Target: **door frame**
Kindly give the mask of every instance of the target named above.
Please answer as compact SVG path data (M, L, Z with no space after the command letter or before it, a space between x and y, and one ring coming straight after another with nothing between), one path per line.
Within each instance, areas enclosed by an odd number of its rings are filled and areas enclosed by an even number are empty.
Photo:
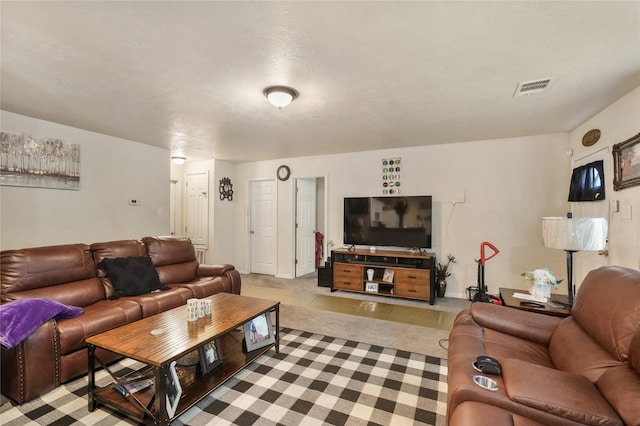
M328 175L299 176L293 176L291 180L292 188L291 190L293 195L291 199L291 216L293 219L291 225L291 238L290 242L291 246L291 254L290 265L292 273L292 277L296 277L296 263L295 265L297 250L297 234L296 230L297 212L297 193L296 191L298 179L315 179L317 184L317 179L324 179L324 215L324 229L323 252L326 258L327 252L328 215L329 207L328 185L329 179Z
M609 228L611 223L611 211L610 206L613 195L613 186L612 182L607 181L605 177L613 176L613 159L610 154L610 146L604 146L584 152L571 159L571 170L577 167L593 161L602 160L604 168L606 197L604 200L591 203L569 202L571 212L577 217L592 217L601 216L606 218ZM577 252L573 259L573 273L574 289L577 292L584 278L589 271L599 266L610 264L610 259L608 253L606 256L594 251L586 251L582 252ZM606 252L609 248L609 230L607 235ZM605 212L604 214L600 213L602 208Z

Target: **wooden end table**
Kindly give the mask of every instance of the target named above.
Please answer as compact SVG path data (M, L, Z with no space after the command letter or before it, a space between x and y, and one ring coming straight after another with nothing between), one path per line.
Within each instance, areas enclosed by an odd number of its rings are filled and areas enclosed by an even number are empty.
M94 411L98 403L124 414L140 423L166 425L179 416L258 357L273 347L279 352L279 302L227 293L220 293L208 298L212 301L212 315L192 322L187 321L187 310L185 305L87 338L89 371L88 377L89 411ZM181 383L183 392L174 415L169 417L166 404L167 380L170 374L169 367L172 362L192 352L214 338L219 344L222 365L207 374L196 373L188 383ZM125 396L117 392L115 388L125 383L127 379L113 374L107 365L96 356L96 349L103 349L141 362L148 365L140 370L145 379L153 379L153 384L146 389ZM242 346L242 325L261 314L275 312L275 342L250 352L244 352ZM95 383L96 360L103 365L114 380L112 384L98 389Z
M500 295L503 305L517 309L544 314L553 316L566 317L571 315L571 310L567 307L553 307L546 304L541 304L542 307L533 306L526 300L513 297L514 293L527 293L527 290L506 288L499 288ZM568 296L564 295L552 294L550 299L562 300L566 300Z

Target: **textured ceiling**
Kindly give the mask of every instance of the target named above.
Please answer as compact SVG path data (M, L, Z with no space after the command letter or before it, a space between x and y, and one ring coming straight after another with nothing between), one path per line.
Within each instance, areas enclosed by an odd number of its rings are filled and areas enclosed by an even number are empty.
M640 84L640 2L479 2L146 2L1 2L1 106L3 110L166 148L194 159L215 158L233 161L244 161L500 138L570 131ZM261 92L269 85L288 85L299 91L300 97L281 111L270 105ZM517 83L549 77L555 78L547 93L513 98Z

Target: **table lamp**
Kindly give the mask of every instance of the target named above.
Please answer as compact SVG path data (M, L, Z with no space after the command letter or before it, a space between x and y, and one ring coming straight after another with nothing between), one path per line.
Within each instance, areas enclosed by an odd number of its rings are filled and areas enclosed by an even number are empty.
M570 213L567 218L561 217L542 217L542 225L543 243L545 247L564 250L566 252L567 268L568 298L568 305L572 307L574 299L573 272L573 254L578 251L596 251L605 249L607 233L607 220L604 218L572 218Z

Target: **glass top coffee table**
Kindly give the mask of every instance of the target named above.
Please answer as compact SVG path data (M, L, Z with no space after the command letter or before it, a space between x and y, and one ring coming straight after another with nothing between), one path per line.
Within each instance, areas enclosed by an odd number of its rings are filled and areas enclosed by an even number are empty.
M273 347L279 352L279 302L227 293L220 293L208 298L212 301L212 315L191 322L187 321L187 309L185 305L87 338L89 361L89 411L94 411L99 403L122 413L141 423L164 425L168 424L258 357ZM174 410L167 410L167 392L172 393L170 363L190 354L215 339L220 353L221 365L206 374L196 372L188 382L180 383L183 392ZM134 379L138 382L148 380L151 385L134 393L124 392L124 395L116 390L127 384L134 384L130 375L118 378L96 355L96 349L106 350L147 364ZM275 330L273 343L248 352L243 347L244 332L241 327L255 317L275 312ZM97 362L105 367L113 379L113 384L98 388L95 383L95 374Z

